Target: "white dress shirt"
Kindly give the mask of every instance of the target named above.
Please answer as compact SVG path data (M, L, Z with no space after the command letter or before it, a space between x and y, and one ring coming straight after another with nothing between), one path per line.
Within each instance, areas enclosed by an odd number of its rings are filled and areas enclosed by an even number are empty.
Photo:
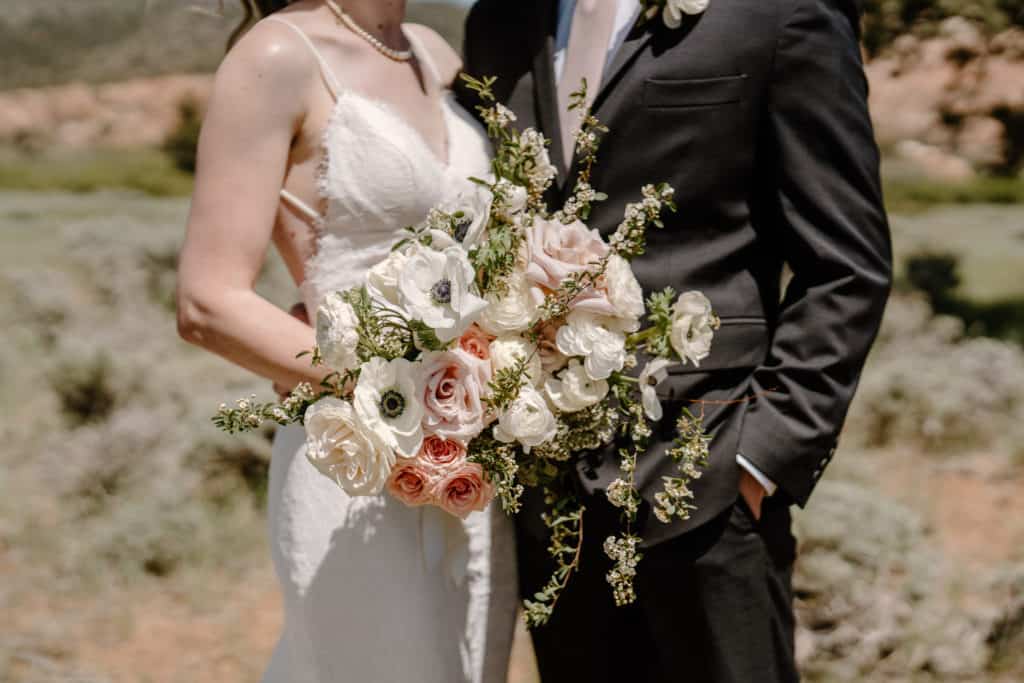
M609 0L617 3L617 12L614 27L608 48L606 66L611 62L640 15L641 7L639 0ZM555 44L554 65L556 79L560 79L564 69L566 54L569 42L573 17L577 0L559 0L558 20ZM737 464L751 474L765 490L768 496L773 495L777 489L777 485L741 454L736 455Z

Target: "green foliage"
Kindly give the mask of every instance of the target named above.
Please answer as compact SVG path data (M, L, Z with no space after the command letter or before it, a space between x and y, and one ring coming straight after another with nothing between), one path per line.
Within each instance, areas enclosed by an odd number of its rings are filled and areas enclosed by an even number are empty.
M62 411L72 426L77 426L106 419L114 409L117 397L112 379L113 370L111 361L108 355L100 353L88 358L60 361L50 375L50 385L60 401Z
M42 155L0 155L0 190L59 191L86 193L108 190L130 190L157 197L175 197L191 195L194 181L190 175L176 168L169 158L159 150L145 149L99 149L90 151Z
M163 150L170 158L178 170L194 175L196 168L198 142L202 124L202 118L199 105L194 99L188 98L179 104L179 121L177 127L170 133L163 146Z
M944 182L918 179L894 179L886 181L884 190L886 206L891 213L909 214L923 211L935 206L955 204L965 205L976 204L988 204L1011 205L1024 203L1024 182L1014 178L989 177L983 176L976 179L961 183Z
M998 31L1011 25L1024 25L1024 9L1018 0L866 0L864 8L862 39L868 52L873 55L881 51L901 35L913 31L925 34L934 33L939 22L953 16L962 16L976 22L990 32Z

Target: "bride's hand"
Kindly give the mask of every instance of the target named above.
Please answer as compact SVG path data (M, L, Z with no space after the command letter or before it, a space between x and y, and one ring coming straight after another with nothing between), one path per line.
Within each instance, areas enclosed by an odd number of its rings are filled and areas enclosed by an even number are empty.
M289 315L308 325L311 324L307 308L303 303L296 303L289 311ZM273 386L274 391L282 400L288 396L292 389L276 383Z

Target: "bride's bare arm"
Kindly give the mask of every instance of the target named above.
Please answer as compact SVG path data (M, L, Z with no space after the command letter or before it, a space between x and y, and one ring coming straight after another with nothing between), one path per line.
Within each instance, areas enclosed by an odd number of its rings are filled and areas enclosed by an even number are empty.
M179 332L183 338L288 388L302 381L318 382L321 376L306 359L296 359L297 354L314 346L313 329L256 294L253 288L270 246L279 205L279 193L287 167L291 142L304 120L311 75L317 72L307 52L276 25L258 25L228 55L218 73L200 140L195 194L180 262L177 302Z

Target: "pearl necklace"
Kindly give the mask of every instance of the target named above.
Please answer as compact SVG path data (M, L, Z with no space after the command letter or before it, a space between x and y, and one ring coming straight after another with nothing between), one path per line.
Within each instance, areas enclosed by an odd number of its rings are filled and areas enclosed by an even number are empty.
M356 23L342 8L335 0L326 0L327 7L335 14L339 23L344 25L367 42L375 49L389 59L399 62L409 62L414 56L413 50L396 50L387 46L376 37Z

